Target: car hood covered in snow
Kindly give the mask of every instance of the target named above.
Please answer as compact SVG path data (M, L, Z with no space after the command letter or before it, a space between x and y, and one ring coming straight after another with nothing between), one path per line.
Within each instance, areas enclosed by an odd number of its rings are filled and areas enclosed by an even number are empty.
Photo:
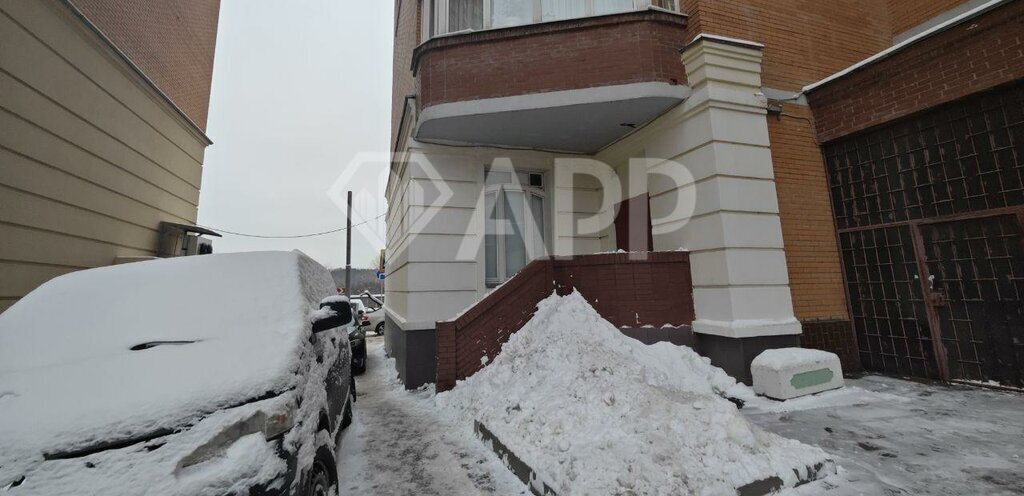
M26 462L177 429L192 424L209 413L296 387L301 352L309 345L310 313L334 288L326 269L299 252L260 252L167 259L81 271L50 280L0 316L0 474Z

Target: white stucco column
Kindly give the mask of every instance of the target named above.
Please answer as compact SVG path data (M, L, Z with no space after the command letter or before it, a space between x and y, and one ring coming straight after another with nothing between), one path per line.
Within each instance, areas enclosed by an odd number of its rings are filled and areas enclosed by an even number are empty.
M794 316L775 187L764 98L760 95L762 46L754 43L702 35L684 49L682 57L693 94L683 106L677 138L683 141L684 153L677 159L692 175L685 184L652 178L650 183L655 248L659 250L687 249L691 252L696 318L693 326L696 333L737 339L800 334L802 328ZM684 195L695 196L695 211L688 217L672 218L672 203Z

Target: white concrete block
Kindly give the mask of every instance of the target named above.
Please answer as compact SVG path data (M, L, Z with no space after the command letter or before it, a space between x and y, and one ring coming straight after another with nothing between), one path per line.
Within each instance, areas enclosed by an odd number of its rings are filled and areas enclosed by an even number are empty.
M756 394L763 395L776 400L785 400L843 387L844 383L839 356L826 351L798 348L784 348L780 349L767 350L754 359L751 365L753 388Z

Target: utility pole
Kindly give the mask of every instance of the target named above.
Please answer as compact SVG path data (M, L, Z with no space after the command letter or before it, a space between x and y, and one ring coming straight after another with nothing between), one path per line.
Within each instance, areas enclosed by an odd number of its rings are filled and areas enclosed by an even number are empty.
M345 284L345 293L350 297L352 296L351 283L351 259L352 237L352 200L353 196L352 191L347 191L347 206L346 251Z

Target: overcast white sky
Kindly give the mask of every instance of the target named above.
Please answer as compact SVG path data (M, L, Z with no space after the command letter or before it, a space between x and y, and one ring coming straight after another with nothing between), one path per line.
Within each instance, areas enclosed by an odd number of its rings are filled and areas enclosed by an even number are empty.
M356 153L389 151L393 20L394 1L384 0L361 2L346 0L222 0L208 129L213 145L207 149L199 211L199 224L239 232L266 235L292 235L326 231L344 226L345 215L328 196L328 189L338 180ZM264 240L227 235L215 241L215 252L300 249L327 266L344 267L344 232L320 237L288 240ZM368 267L381 247L381 235L366 235L357 228L353 234L353 267ZM366 209L363 218L383 211L382 186ZM383 222L378 220L373 230L382 232ZM364 183L373 174L359 172ZM370 184L380 182L371 177Z

